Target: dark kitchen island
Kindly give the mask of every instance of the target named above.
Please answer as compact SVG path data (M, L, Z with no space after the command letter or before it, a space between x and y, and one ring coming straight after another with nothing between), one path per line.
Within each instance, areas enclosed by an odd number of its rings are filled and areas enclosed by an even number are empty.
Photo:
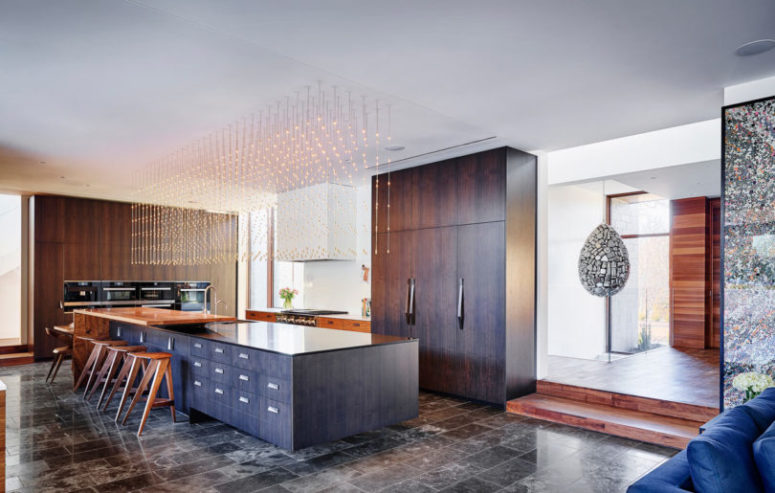
M110 309L77 310L81 316L108 319L110 337L148 346L149 351L165 351L173 354L172 362L176 409L187 412L193 421L205 414L281 447L294 450L386 426L416 417L418 413L418 343L415 339L266 322L235 322L196 324L154 325L135 323L125 315L113 317Z

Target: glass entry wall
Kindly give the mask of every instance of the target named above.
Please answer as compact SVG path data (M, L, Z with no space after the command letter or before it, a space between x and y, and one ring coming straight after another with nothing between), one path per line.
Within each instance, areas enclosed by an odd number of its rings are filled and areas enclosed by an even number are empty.
M22 292L21 275L22 219L22 196L0 194L0 239L0 303L0 311L3 317L3 321L0 325L0 346L19 345L21 341L21 331L22 327L21 318L21 296Z
M628 250L631 268L629 279L624 289L610 299L608 314L610 318L610 351L614 353L632 354L668 345L670 321L669 264L670 201L659 196L643 192L607 196L607 221L621 236Z

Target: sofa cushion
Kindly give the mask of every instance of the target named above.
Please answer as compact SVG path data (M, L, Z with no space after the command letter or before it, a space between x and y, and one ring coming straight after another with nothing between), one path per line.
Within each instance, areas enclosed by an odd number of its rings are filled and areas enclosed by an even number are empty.
M641 478L627 489L627 493L677 493L689 491L694 491L692 484L686 452L686 450L683 450Z
M775 493L775 421L769 427L753 444L753 453L766 493Z
M717 424L690 442L687 448L687 454L693 485L698 493L707 493L762 492L761 480L754 460L752 445L760 433L758 427L748 412L739 407L728 410Z
M768 388L757 397L749 401L741 407L746 410L756 423L762 434L775 420L775 388Z

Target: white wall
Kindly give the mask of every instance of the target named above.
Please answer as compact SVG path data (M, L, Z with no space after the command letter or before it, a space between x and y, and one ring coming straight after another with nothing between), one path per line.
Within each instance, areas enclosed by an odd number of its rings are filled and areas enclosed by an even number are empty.
M355 261L314 261L304 263L304 308L332 309L346 311L353 315L361 315L361 299L371 297L371 270L367 282L363 281L362 264L371 269L371 239L370 235L371 225L371 184L356 188L356 249L357 255Z
M721 135L720 119L705 121L567 149L548 153L549 170L548 181L549 185L599 179L626 173L720 159Z
M771 77L728 87L724 89L724 104L729 105L767 97L775 96L775 77Z
M548 258L547 341L547 354L592 359L604 352L606 343L604 298L593 296L586 292L579 281L577 268L578 256L587 237L605 218L605 194L603 182L582 185L550 186L547 193L548 225L547 253Z

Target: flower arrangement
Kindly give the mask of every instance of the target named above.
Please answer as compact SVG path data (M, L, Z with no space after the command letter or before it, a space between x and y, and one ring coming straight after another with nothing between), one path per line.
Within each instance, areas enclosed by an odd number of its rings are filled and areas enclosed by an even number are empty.
M283 301L283 308L288 309L292 308L292 304L293 298L298 294L298 290L287 287L279 290L279 294Z
M769 376L764 374L753 372L745 372L737 375L733 380L732 384L735 389L745 392L745 401L752 399L762 393L767 388L775 386L775 381Z

